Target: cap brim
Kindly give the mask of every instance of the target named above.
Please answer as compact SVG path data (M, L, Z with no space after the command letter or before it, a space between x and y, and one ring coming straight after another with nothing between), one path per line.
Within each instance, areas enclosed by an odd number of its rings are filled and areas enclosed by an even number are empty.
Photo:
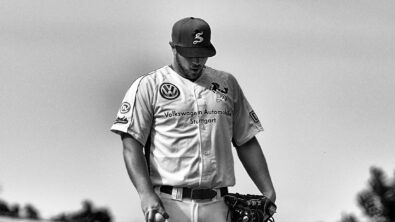
M215 55L216 53L216 51L213 45L211 43L209 46L201 47L189 47L175 46L178 53L180 54L184 57L211 57Z

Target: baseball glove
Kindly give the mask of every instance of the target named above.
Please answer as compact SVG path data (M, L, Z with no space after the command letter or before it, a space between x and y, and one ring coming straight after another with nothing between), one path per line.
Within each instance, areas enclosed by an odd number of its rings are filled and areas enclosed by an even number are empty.
M275 213L277 208L275 204L268 198L264 196L260 195L253 195L247 194L245 195L237 193L229 193L224 196L225 203L229 206L228 216L230 215L232 222L274 222L273 214Z

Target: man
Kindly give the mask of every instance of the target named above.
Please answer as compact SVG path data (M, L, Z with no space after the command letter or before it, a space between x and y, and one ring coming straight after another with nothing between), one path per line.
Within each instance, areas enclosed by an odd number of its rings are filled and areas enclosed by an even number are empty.
M159 69L137 79L127 92L111 130L121 135L124 149L124 158L128 173L140 197L141 205L146 221L155 221L162 217L167 218L169 222L204 221L220 222L229 220L227 216L228 210L222 196L228 192L227 188L235 185L232 151L232 143L236 148L238 156L252 179L262 194L275 201L276 197L265 159L255 135L263 129L256 115L246 99L235 78L230 74L204 66L208 58L215 55L216 51L211 42L211 31L209 25L202 19L190 17L179 20L174 25L172 31L172 40L170 44L174 56L172 64ZM148 158L146 162L144 152Z

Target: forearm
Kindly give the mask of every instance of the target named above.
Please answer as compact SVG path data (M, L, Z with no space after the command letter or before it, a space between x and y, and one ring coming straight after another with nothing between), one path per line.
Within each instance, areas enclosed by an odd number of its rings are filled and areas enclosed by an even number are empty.
M169 216L166 212L160 199L154 191L152 183L149 176L147 164L143 152L143 146L139 142L129 135L123 133L122 140L124 149L123 151L124 159L128 174L140 197L141 201L141 207L143 211L146 221L154 221L154 218L157 213L161 214L165 218L169 218Z
M274 202L276 199L276 194L274 188L268 168L267 162L259 144L255 136L253 139L239 147L237 147L237 151L239 158L247 172L251 178L262 194L266 196Z
M122 136L123 148L123 153L124 159L128 174L132 182L140 196L147 194L151 194L153 191L153 187L149 176L147 164L143 152L143 147L140 143L130 136L126 134Z

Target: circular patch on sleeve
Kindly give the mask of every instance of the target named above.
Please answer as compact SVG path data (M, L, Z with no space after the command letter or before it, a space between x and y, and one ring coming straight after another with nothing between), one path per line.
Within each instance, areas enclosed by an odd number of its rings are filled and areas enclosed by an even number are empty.
M159 90L162 97L166 99L171 100L176 99L180 94L180 90L174 84L168 83L164 83L160 86Z
M127 102L123 102L120 108L120 113L123 114L128 113L130 111L131 107L131 105Z

